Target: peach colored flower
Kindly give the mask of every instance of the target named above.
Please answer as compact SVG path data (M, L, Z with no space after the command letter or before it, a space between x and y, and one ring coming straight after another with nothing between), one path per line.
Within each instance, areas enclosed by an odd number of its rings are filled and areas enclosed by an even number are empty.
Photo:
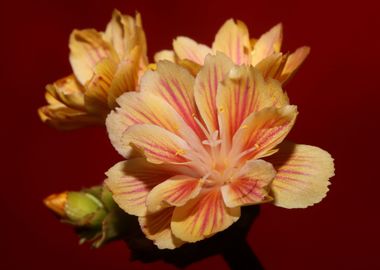
M167 60L181 64L188 69L195 75L203 63L207 54L211 53L222 52L232 59L234 63L239 65L244 64L253 65L262 72L264 78L270 77L278 80L282 83L286 82L295 72L303 62L309 54L310 48L305 46L299 48L294 52L290 54L284 54L280 52L283 38L282 24L278 24L257 39L251 38L247 27L242 21L235 21L229 18L222 26L217 33L211 48L203 44L200 44L190 38L182 36L177 37L173 42L173 50L166 50L159 52L154 56L157 63L160 60Z
M105 32L99 32L93 29L75 30L71 34L69 43L70 51L70 62L74 73L47 86L46 98L48 105L40 108L38 112L41 119L50 125L60 129L71 129L93 124L103 124L106 116L116 104L114 100L124 92L136 90L139 77L148 64L146 53L146 41L139 13L135 18L126 15L122 15L119 11L115 10L111 19L106 28Z
M329 179L334 173L333 160L327 152L317 147L283 142L296 120L297 108L289 102L278 81L272 79L264 80L263 76L254 66L236 65L222 53L205 57L204 65L195 78L183 67L168 61L158 62L156 71L147 71L141 80L140 92L125 93L116 100L120 106L108 116L106 123L111 140L115 148L128 159L116 164L107 173L106 184L112 192L115 202L127 213L138 216L141 227L148 238L153 240L159 248L174 248L186 242L196 242L224 230L239 219L241 206L271 202L278 206L289 208L303 208L321 201L328 191Z

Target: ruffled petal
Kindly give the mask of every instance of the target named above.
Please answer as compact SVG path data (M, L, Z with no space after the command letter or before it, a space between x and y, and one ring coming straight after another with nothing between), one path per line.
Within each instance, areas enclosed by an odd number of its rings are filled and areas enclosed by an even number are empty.
M273 54L274 53L279 53L281 48L283 35L282 28L282 24L280 23L275 26L261 36L255 43L251 56L251 64L254 66L267 57Z
M194 131L201 137L203 133L193 117L197 115L194 98L194 78L187 70L173 63L166 61L160 61L157 65L157 71L147 71L141 79L141 92L150 92L161 97L168 102Z
M176 164L189 162L188 154L190 149L187 143L183 139L161 127L147 124L132 125L122 136L122 143L126 146L132 145L142 152L146 157L149 162L160 164L163 163L169 163Z
M115 52L110 44L102 39L102 34L93 29L86 29L84 30L74 30L71 35L69 43L70 51L70 61L74 74L78 78L79 82L83 85L92 77L93 73L93 69L97 63L101 60L105 58L111 58L116 61L118 58Z
M297 114L297 107L292 105L288 105L278 109L273 107L266 108L258 112L253 113L244 121L239 129L233 137L233 146L230 153L231 160L242 158L247 159L259 158L267 155L268 151L272 150L276 146L283 141L291 129L295 122Z
M218 232L223 231L240 218L240 207L233 208L229 208L225 206L220 190L216 189L206 191L198 197L189 201L183 206L175 208L171 224L172 230L175 236L184 241L189 242L195 242L211 236Z
M219 30L215 36L215 40L212 46L213 51L215 52L219 51L224 53L231 58L234 63L239 65L244 64L248 64L249 62L251 47L248 30L245 24L241 20L236 22L232 19L228 19Z
M177 175L156 186L148 195L146 203L149 211L152 212L156 212L164 208L172 206L181 206L191 199L197 196L201 189L202 181L198 178L194 178L184 175Z
M153 188L155 186L171 177L173 174L167 167L161 166L147 162L144 158L136 158L125 161L119 162L106 172L107 177L105 183L112 193L114 201L128 214L139 216L144 216L147 214L146 199L147 195Z
M208 55L205 60L205 64L198 74L195 81L195 86L194 93L197 106L201 116L207 127L210 133L212 133L216 130L218 130L218 120L216 102L216 96L217 92L218 84L225 79L233 65L232 61L222 53L217 53L216 56Z
M262 160L250 160L242 168L240 172L232 181L221 188L222 196L227 207L233 207L256 204L270 201L272 198L268 194L269 186L276 174L276 172L271 164Z
M178 57L180 59L187 59L192 61L200 65L203 65L206 55L212 53L211 49L207 46L202 44L200 44L191 39L187 37L186 37L181 36L176 38L173 42L173 48L175 53Z
M287 59L285 66L281 74L278 79L283 83L284 83L289 80L302 64L310 53L310 48L308 47L302 47L297 49L294 53L290 54L288 58Z
M334 163L332 158L329 153L315 146L303 145L286 142L281 144L279 152L266 160L273 164L277 171L276 177L273 181L271 186L274 198L274 204L281 207L288 208L304 208L320 202L326 195L330 183L329 180L334 174Z
M148 239L152 240L156 246L160 249L173 249L178 247L185 243L181 240L175 237L172 232L170 226L174 208L166 208L159 212L142 217L139 217L139 223L142 230Z

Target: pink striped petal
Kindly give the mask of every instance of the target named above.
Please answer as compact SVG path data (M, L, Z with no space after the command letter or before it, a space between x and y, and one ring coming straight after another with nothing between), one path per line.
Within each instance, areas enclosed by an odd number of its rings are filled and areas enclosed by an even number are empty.
M122 139L122 136L127 129L131 126L139 124L152 124L163 128L182 138L195 150L202 152L203 147L199 139L193 131L183 120L173 108L163 99L149 92L130 92L118 97L117 102L121 106L109 114L106 121L106 125L111 142L117 151L122 155L126 157L133 153L132 148L124 143Z
M184 241L189 242L195 242L211 236L218 232L223 231L240 218L240 207L232 208L226 207L219 189L216 189L208 190L195 199L189 201L183 206L175 208L171 224L172 230L175 236Z
M174 236L171 230L170 225L173 213L174 208L173 207L167 208L155 213L147 215L148 216L139 217L139 223L142 230L146 237L154 242L155 245L160 249L173 249L180 246L185 243Z
M178 58L182 60L185 59L190 60L200 65L203 65L206 55L212 53L211 49L207 46L202 44L200 44L191 39L186 37L181 36L176 38L173 42L173 47L174 51Z
M149 92L161 97L169 103L191 128L195 131L198 136L202 137L203 133L194 118L197 114L194 98L194 78L187 70L173 63L166 61L160 61L157 65L157 71L147 71L141 79L141 92Z
M195 88L194 93L197 106L201 116L205 123L210 133L212 133L216 130L218 130L218 120L216 104L216 98L217 90L219 83L225 79L228 73L233 66L231 60L222 53L217 53L215 57L210 55L206 57L204 66L203 67L198 74L195 81Z
M143 153L149 162L160 164L163 163L169 163L176 164L189 162L188 154L190 149L189 145L182 139L173 133L172 133L161 127L149 124L141 124L137 125L134 125L127 129L125 133L122 136L122 143L126 146L132 145L134 146Z
M74 73L82 85L83 85L92 77L93 73L93 69L99 61L105 58L110 58L116 61L118 60L116 53L110 44L102 39L102 34L92 29L86 29L84 30L74 30L71 35L69 43L70 51L70 62Z
M247 205L257 204L269 201L272 199L268 194L269 185L275 176L276 172L271 164L262 160L251 160L246 163L241 170L240 174L228 184L224 185L221 189L224 201L227 207L233 207Z
M107 177L105 183L112 193L114 200L123 210L132 215L143 216L147 215L146 199L147 195L153 188L155 186L171 177L174 174L166 167L152 164L141 158L137 158L119 162L106 172Z
M257 112L253 113L244 121L239 129L233 137L233 145L230 154L231 160L242 158L244 160L256 158L257 159L264 156L277 145L282 142L289 132L294 124L297 114L297 110L296 106L288 105L281 108L270 107Z
M274 106L281 106L289 103L286 95L283 92L280 85L269 79L266 83L260 73L254 67L242 66L238 67L236 66L229 72L229 77L220 84L217 93L216 100L219 112L219 126L222 140L226 142L226 145L230 143L233 136L247 117L254 112L259 111L264 108Z
M238 20L236 22L232 19L228 19L219 30L215 37L215 40L212 46L213 52L222 52L232 59L234 63L239 65L244 64L249 64L250 53L251 51L251 47L248 30L246 26L243 22Z
M283 35L282 28L282 24L280 23L275 26L261 36L255 43L251 56L251 64L255 66L256 65L264 59L274 53L276 53L280 52L282 41Z
M148 195L146 204L150 212L156 212L164 208L171 206L180 206L184 205L187 201L197 196L201 189L202 181L198 178L194 178L184 175L177 175L156 186Z
M330 183L329 180L334 174L334 163L332 158L329 153L317 147L306 145L297 144L286 142L281 144L279 152L267 159L276 167L277 174L271 186L274 197L274 204L281 207L290 208L304 208L320 202L326 195Z

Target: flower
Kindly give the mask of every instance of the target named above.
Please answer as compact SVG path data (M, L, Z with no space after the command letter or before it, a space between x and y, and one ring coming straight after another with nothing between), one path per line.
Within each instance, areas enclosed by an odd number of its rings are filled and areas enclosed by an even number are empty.
M200 44L190 38L182 36L177 37L173 42L173 50L164 50L155 54L155 61L166 60L179 63L190 70L195 76L206 57L210 53L222 52L232 59L235 64L248 64L257 67L262 73L265 78L274 78L284 83L294 74L309 54L310 48L305 46L299 48L294 52L290 54L284 54L280 52L281 48L283 35L282 30L282 24L278 24L262 35L257 39L250 38L247 26L241 21L236 22L232 19L228 19L222 26L217 33L211 48L203 44Z
M139 77L147 67L146 44L145 36L142 26L141 18L138 13L135 18L126 15L122 15L119 11L115 10L111 19L106 28L105 32L99 32L93 29L75 30L71 33L69 44L70 52L70 62L74 73L46 86L46 98L48 105L41 107L38 111L41 120L58 129L71 129L94 124L103 124L106 117L110 110L116 106L115 99L126 91L132 91L137 89Z
M312 146L283 142L296 120L297 108L289 102L278 81L271 79L265 80L260 72L252 66L236 65L222 53L206 56L204 65L195 78L184 68L168 61L158 62L157 71L149 71L142 77L140 91L125 93L116 100L120 106L107 117L106 124L113 146L128 159L118 163L109 170L105 182L112 193L116 203L129 214L138 216L142 231L160 248L175 248L186 242L196 242L222 231L239 219L241 206L271 202L284 208L303 208L321 201L328 191L329 179L334 173L333 159L325 150Z
M127 223L125 214L114 202L108 189L101 186L97 186L88 189L84 189L80 191L68 191L50 195L44 199L44 205L51 210L61 218L63 222L70 224L75 227L77 233L80 237L80 243L88 241L92 242L93 247L97 248L110 241L117 238L123 234Z

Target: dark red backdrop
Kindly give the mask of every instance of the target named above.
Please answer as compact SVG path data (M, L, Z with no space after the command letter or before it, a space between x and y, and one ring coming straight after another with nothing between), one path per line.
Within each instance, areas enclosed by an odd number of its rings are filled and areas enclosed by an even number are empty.
M141 12L148 39L150 56L157 50L171 47L171 39L180 34L189 36L199 41L210 44L217 29L226 19L233 17L245 21L253 34L258 35L281 20L285 25L285 49L293 50L300 45L306 44L312 46L312 53L300 72L286 88L293 103L299 105L300 115L295 128L290 136L295 141L319 146L328 150L336 160L336 175L327 198L320 204L307 210L287 210L266 205L250 233L249 242L267 269L317 270L322 269L380 269L378 254L379 233L378 202L380 183L378 175L378 143L374 136L378 133L380 43L379 38L379 8L374 1L364 0L358 2L325 0L311 1L292 0L282 1L204 1L102 1L88 0L42 1L12 1L0 2L1 48L0 52L2 112L1 152L2 158L0 244L0 269L7 269L121 269L176 269L162 262L148 264L128 261L129 252L123 243L114 243L99 250L92 250L87 246L77 246L77 238L69 228L58 223L40 202L45 195L67 189L76 189L102 182L104 171L121 158L113 151L103 129L90 128L71 132L58 132L40 123L36 113L37 106L43 105L44 85L69 73L67 40L72 29L92 27L102 30L110 18L113 7L132 15L136 9ZM203 269L214 265L221 269L228 269L221 257L213 257L188 267L188 269Z

